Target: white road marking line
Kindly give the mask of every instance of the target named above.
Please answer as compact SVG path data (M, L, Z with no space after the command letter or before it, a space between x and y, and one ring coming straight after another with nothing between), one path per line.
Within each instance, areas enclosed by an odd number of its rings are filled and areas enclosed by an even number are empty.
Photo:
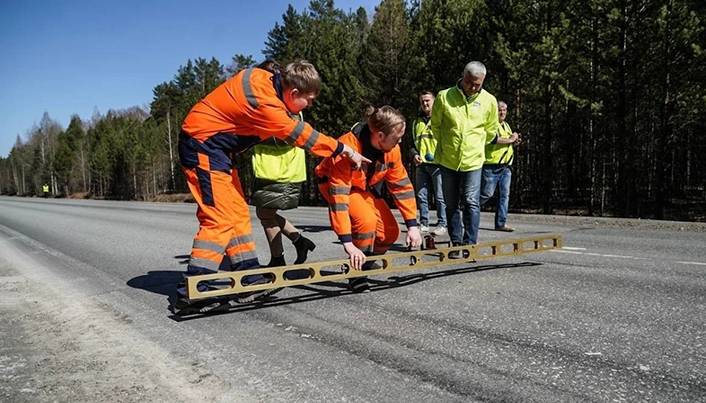
M692 262L682 261L678 261L675 263L686 264L697 265L706 266L706 263L698 262Z
M586 249L587 248L575 247L571 247L563 246L562 249L565 250L576 250L585 251Z
M647 260L647 258L630 256L621 255L603 254L587 252L583 252L566 250L551 250L548 252L563 253L571 254L586 255L604 257L620 258L627 259L643 260Z
M633 256L617 255L607 254L589 253L585 253L586 255L599 256L603 257L607 257L624 258L631 259L635 258Z

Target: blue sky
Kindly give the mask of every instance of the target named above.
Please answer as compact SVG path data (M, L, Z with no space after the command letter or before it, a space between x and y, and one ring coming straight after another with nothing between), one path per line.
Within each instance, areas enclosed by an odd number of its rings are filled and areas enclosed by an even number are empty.
M267 33L281 17L290 2L299 12L308 6L309 0L211 1L144 1L122 0L26 1L0 0L0 157L7 157L18 134L24 139L27 131L40 120L45 111L65 128L74 114L89 120L96 108L103 115L110 109L122 109L137 105L150 105L153 86L172 79L178 68L190 59L215 57L226 66L235 54L251 54L257 60L261 60ZM371 17L379 0L335 0L336 7L348 11L364 6Z

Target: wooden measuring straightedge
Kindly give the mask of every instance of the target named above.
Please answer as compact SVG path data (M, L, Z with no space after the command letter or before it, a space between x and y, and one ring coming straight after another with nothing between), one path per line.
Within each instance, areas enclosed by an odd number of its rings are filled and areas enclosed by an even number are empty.
M471 245L396 253L368 257L368 261L374 261L381 267L364 271L350 269L350 259L341 259L329 261L307 263L298 265L264 268L251 270L220 272L212 274L186 277L186 297L193 300L284 287L347 279L356 277L380 275L425 268L434 268L445 265L469 263L544 251L562 248L562 236L557 234L552 234L518 239L497 240ZM274 280L266 284L250 285L242 285L243 277L251 276L256 274L261 274ZM224 284L222 288L199 291L196 287L201 281L225 280L231 284ZM284 273L299 274L308 271L308 277L294 280L286 280ZM461 259L449 259L448 254L453 251L461 251Z

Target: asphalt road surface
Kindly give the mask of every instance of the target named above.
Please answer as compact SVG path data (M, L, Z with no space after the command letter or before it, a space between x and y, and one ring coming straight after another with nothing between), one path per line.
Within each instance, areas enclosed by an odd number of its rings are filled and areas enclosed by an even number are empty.
M518 229L512 234L491 231L492 215L483 213L479 241L554 233L563 235L564 250L396 274L395 278L373 277L371 294L351 294L343 283L287 288L267 303L238 307L226 313L183 320L168 311L173 291L185 268L197 224L194 204L151 203L13 198L0 199L0 402L104 401L143 402L213 401L218 402L706 402L706 233L703 226L664 225L645 221L624 226L579 220L511 215L508 223ZM329 260L346 256L329 227L325 208L301 208L284 214L318 244L309 261ZM269 261L264 233L255 218L253 225L261 261ZM291 264L295 251L285 239L285 256Z

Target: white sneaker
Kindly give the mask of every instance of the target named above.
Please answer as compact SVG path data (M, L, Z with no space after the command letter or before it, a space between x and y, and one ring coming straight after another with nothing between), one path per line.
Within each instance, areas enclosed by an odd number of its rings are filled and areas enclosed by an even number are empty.
M447 228L443 226L438 226L430 233L436 236L443 236L447 234Z
M419 228L419 229L421 233L425 233L429 232L429 227L425 225L421 225Z

